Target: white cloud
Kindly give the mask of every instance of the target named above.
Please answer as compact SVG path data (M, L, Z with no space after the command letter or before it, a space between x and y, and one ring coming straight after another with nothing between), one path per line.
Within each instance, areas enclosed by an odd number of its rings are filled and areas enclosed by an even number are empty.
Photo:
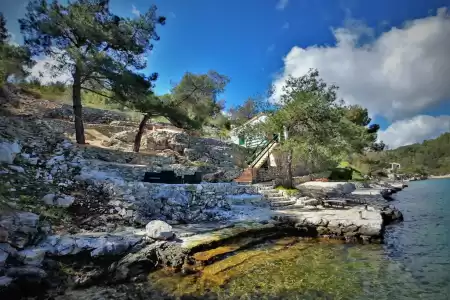
M140 16L141 14L141 12L134 6L136 5L132 5L132 13L137 16Z
M276 5L276 9L281 11L285 9L287 6L289 2L289 0L278 0L277 4Z
M289 22L285 22L282 27L282 29L286 30L289 29L290 25Z
M436 117L427 115L419 115L409 119L401 120L393 123L385 130L380 130L378 134L378 139L389 145L390 148L394 148L415 143L420 143L427 139L432 139L437 137L441 134L450 131L450 116L445 115Z
M450 18L446 9L439 9L436 15L410 21L400 28L394 27L375 38L372 30L357 22L347 23L345 28L332 29L337 43L330 46L312 46L305 48L294 46L284 59L284 69L274 82L275 88L274 100L279 97L285 80L288 75L302 76L311 68L317 68L325 81L339 86L339 95L349 104L360 104L368 108L371 115L381 115L392 121L411 117L421 112L426 108L430 108L450 99L450 86L449 82L450 74Z
M51 57L47 56L36 60L36 64L33 67L30 72L31 77L35 77L40 79L41 83L46 84L57 81L64 82L72 82L72 77L69 70L63 70L59 71L56 67L58 64L58 59L67 60L67 58L60 55L57 57Z

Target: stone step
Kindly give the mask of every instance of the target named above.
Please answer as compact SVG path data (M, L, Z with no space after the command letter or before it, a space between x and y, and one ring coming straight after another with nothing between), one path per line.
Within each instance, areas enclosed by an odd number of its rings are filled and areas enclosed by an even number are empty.
M279 196L283 195L277 190L264 190L260 192L261 194L266 195L281 195Z
M272 197L268 197L266 198L270 201L277 201L288 200L289 198L282 196L274 197L270 196Z
M287 200L283 201L271 202L270 205L272 208L279 207L285 207L290 206L296 204L296 201L294 200Z

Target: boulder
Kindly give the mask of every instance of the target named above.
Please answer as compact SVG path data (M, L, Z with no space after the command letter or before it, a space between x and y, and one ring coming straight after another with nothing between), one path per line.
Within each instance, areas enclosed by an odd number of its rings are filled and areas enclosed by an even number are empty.
M163 221L157 220L153 220L146 225L146 232L148 237L158 240L166 240L170 239L174 237L174 232L173 234L172 226Z
M18 173L24 173L25 171L23 167L14 165L10 165L9 168L14 171Z
M13 279L13 278L6 276L0 276L0 288L5 288L7 287L12 283Z
M43 202L47 205L54 205L54 200L56 196L55 194L48 194L44 196L41 200Z
M6 274L8 277L17 278L30 278L43 279L47 277L47 273L43 270L37 267L31 266L22 266L20 267L12 267L6 270Z
M20 261L26 265L36 266L40 266L42 263L45 257L46 251L46 249L40 248L33 248L31 249L26 249L18 252L18 256Z
M73 196L63 195L63 196L56 199L56 205L62 207L68 207L72 205L75 199Z
M115 134L111 136L110 140L116 140L127 143L133 143L137 132L137 130L129 130L125 131L122 131Z
M106 255L119 255L124 253L137 243L141 241L142 237L134 234L133 232L128 232L119 232L114 234L100 233L92 233L69 235L56 235L47 237L39 246L40 248L45 249L50 254L58 256L73 255L85 251L90 252L91 257L96 257Z
M321 194L328 196L336 196L349 194L353 192L356 188L353 183L343 182L327 182L312 181L306 182L295 187L300 190L305 192L309 192Z
M164 204L165 201L168 205L173 206L179 206L186 207L188 204L189 200L186 194L180 191L174 190L161 190L155 197L155 199L161 200Z
M20 144L16 141L12 142L5 141L0 143L0 163L12 164L17 154L21 152L21 148Z
M12 246L18 248L22 249L38 234L39 216L33 213L29 212L15 212L17 213L11 214L0 215L0 227L7 231L8 236L8 240Z
M199 160L203 153L197 150L198 149L189 148L185 148L184 151L184 155L188 160L193 161Z

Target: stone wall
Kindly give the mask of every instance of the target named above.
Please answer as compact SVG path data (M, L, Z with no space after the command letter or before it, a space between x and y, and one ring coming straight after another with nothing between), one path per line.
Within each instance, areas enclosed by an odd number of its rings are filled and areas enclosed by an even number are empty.
M270 167L266 168L262 168L258 169L257 176L257 181L260 182L265 182L275 180L278 178L282 177L283 173L282 171L283 171L281 167Z
M175 185L135 182L115 182L108 180L91 180L90 185L107 196L110 200L108 204L110 208L111 213L118 214L125 218L141 224L145 224L151 220L157 219L166 221L175 224L189 222L193 223L198 222L210 222L224 220L229 218L229 211L231 207L233 198L228 196L241 194L256 195L258 192L257 187L244 185L239 185L235 183L213 183L191 184L179 184Z

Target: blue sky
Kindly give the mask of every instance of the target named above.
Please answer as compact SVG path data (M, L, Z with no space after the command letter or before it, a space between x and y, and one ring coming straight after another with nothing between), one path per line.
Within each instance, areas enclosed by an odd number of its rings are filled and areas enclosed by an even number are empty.
M436 80L415 92L413 87L419 87L416 81L424 83L424 78L409 78L413 73L434 72L425 78L439 78L450 73L449 64L437 65L430 71L428 67L440 59L446 59L443 53L450 49L449 42L438 43L439 39L449 37L448 18L438 18L437 10L449 4L446 0L398 0L394 1L322 0L225 0L155 0L151 2L140 0L125 1L111 0L111 8L116 13L131 16L138 11L144 12L151 3L157 5L160 14L167 17L167 24L158 30L161 40L155 43L154 51L149 56L148 72L158 72L160 76L156 85L156 93L165 93L186 71L201 73L212 69L230 77L231 81L223 97L229 106L240 104L248 97L264 93L271 84L282 85L284 76L291 74L300 75L306 67L317 67L325 80L339 85L342 89L342 97L350 103L365 105L386 132L394 125L405 125L409 120L409 127L419 126L420 116L427 115L436 119L439 129L433 128L402 142L395 142L399 137L385 136L397 145L416 141L450 129L450 91ZM16 18L23 16L25 0L18 0L1 8L8 20L8 26L20 43ZM356 44L348 41L355 33L358 37ZM425 65L418 65L419 61L431 61ZM403 57L396 54L397 50L405 53ZM427 95L427 86L434 87ZM382 78L381 74L393 74ZM403 42L396 46L395 40ZM369 49L360 51L360 47ZM361 77L370 77L366 81ZM435 42L438 47L431 47ZM416 20L422 20L415 25Z

